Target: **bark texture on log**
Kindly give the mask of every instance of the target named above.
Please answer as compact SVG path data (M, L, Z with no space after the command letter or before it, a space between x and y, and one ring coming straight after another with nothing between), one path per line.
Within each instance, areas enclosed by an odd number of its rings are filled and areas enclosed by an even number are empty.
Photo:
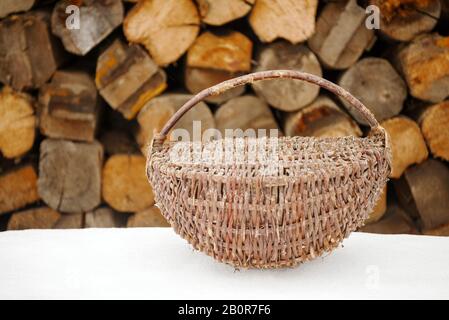
M40 208L31 209L19 212L13 214L9 220L7 229L10 230L41 229L52 229L56 224L60 218L61 214L48 207L42 207Z
M35 135L36 119L34 113L34 103L32 97L26 94L17 92L8 87L4 87L0 93L0 153L6 158L14 158L22 156L32 148L35 140Z
M144 0L139 2L128 14L125 19L123 28L125 35L130 42L139 43L144 45L158 65L164 66L174 62L182 56L192 44L199 32L200 18L196 7L192 0Z
M101 203L101 169L103 158L103 147L97 142L92 143L74 142L64 140L46 139L41 143L40 150L39 175L38 184L39 195L46 204L55 210L59 212L77 213L90 211Z
M50 32L49 13L41 11L36 11L15 16L9 17L0 21L0 81L5 84L10 86L17 90L40 88L52 75L65 58L60 46Z
M441 13L441 7L440 0L370 0L370 3L379 7L380 9L380 32L391 39L402 41L409 41L417 36L431 31L436 25Z
M449 223L449 168L443 163L437 160L429 159L418 165L408 168L399 181L395 181L395 188L400 202L406 211L418 224L422 230L433 229L445 224Z
M318 0L299 1L285 0L257 0L249 18L250 25L258 37L263 42L271 42L278 38L283 38L294 44L307 40L315 32L315 18L318 4Z
M327 137L332 137L355 136L359 137L363 134L356 122L336 105L335 102L326 96L319 96L314 102L302 109L296 112L287 114L284 119L284 132L286 136L304 136Z
M37 175L33 165L26 165L12 171L4 173L0 177L0 214L19 209L24 207L39 200L39 197L37 187Z
M110 157L106 162L103 169L102 191L103 199L114 209L120 212L136 212L151 207L154 203L154 198L152 189L147 180L145 173L146 158L139 155L134 155L118 154Z
M392 170L390 176L392 178L400 178L405 170L410 166L414 164L419 164L428 158L428 153L425 141L418 125L412 120L403 116L399 116L387 120L381 123L381 124L386 130L389 135L392 155Z
M162 215L159 210L156 206L152 206L152 207L136 213L129 217L127 224L127 227L170 227L170 226L166 219Z
M322 76L322 72L321 67L317 58L306 46L300 45L292 45L285 42L276 42L263 48L258 57L257 61L257 65L254 71L263 71L277 69L281 69L296 70L310 73L318 76ZM304 82L287 79L277 79L277 80L258 82L253 84L252 86L256 93L267 101L273 107L283 111L293 111L298 110L312 102L318 95L320 89L318 86Z
M87 141L91 142L94 140L97 128L99 112L99 103L98 96L94 81L88 73L73 71L57 71L52 78L51 82L41 88L39 97L40 109L40 120L39 122L41 133L46 136L53 138L58 138L81 141Z
M387 60L379 58L365 58L359 61L342 74L338 84L350 92L362 102L367 108L371 110L378 121L390 118L398 114L402 110L404 102L407 96L407 88L404 81ZM342 99L341 100L353 117L361 124L367 124L357 111L346 101Z
M322 63L327 67L334 69L345 69L353 65L360 57L364 51L370 49L376 39L374 31L366 28L365 23L366 16L365 9L357 5L356 0L351 0L340 2L329 2L323 9L317 21L316 33L307 41L310 48L319 58Z
M66 13L67 7L74 4L74 0L60 0L53 9L52 18L52 32L61 39L66 50L74 54L84 56L89 52L112 32L116 28L122 23L124 16L124 10L122 0L86 0L78 1L79 13L79 26L68 27L71 23L71 18L70 13Z
M439 104L431 106L421 116L419 121L421 126L422 132L427 143L433 155L436 157L449 161L449 101L446 101Z
M201 18L201 21L207 24L216 26L220 26L227 23L242 17L246 15L251 9L256 0L196 0Z
M112 108L121 112L126 119L133 119L146 102L163 92L167 88L165 72L157 66L143 49L137 45L128 46L117 40L103 53L99 56L96 72L96 85L100 93Z
M396 63L404 76L409 88L410 94L418 99L437 103L442 101L449 96L449 37L443 37L437 34L429 34L418 38L413 41L399 50L396 57Z

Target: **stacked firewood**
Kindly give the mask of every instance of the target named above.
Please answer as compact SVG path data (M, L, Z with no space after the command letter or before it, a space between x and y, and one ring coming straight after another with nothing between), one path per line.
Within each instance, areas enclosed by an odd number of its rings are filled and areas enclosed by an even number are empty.
M1 0L0 5L0 81L3 85L0 95L0 229L168 226L154 203L154 196L145 176L145 156L152 137L178 108L194 94L217 83L249 72L276 69L300 70L324 77L341 85L361 100L375 115L389 133L393 155L393 168L389 183L362 230L367 232L449 235L449 23L449 6L446 0L164 0L123 1L119 0ZM360 115L346 103L310 84L279 79L236 88L202 102L188 113L176 126L193 133L192 121L201 121L201 129L278 129L284 136L367 136L369 130Z

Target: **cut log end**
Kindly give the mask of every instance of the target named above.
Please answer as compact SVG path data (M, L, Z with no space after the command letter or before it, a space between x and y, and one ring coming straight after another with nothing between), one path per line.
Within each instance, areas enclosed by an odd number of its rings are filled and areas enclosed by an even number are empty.
M61 216L61 214L48 207L43 207L41 208L31 209L15 213L12 215L8 223L7 229L10 230L41 229L52 229L57 223Z
M294 44L307 40L315 32L315 18L318 4L318 0L301 1L279 0L275 1L271 0L257 0L251 12L249 19L250 24L255 33L262 42L271 42L278 38L283 38Z
M262 71L280 69L297 70L313 74L318 76L322 76L322 72L320 64L316 57L306 46L300 45L292 45L286 42L277 42L263 48L259 55L255 71ZM268 102L274 108L284 111L296 111L309 104L318 96L320 88L318 86L300 81L296 81L288 79L278 79L280 80L259 82L252 84L253 88L257 94Z
M152 1L139 1L128 14L123 25L125 36L130 42L139 43L145 46L156 63L161 66L165 66L178 60L187 50L193 43L199 32L200 18L196 7L192 0L156 0Z
M449 101L445 101L445 102L432 106L421 115L420 120L421 128L426 141L433 155L436 157L449 161Z
M0 93L0 153L6 158L16 158L22 156L31 149L34 143L36 122L34 111L33 101L31 97L25 94L14 91L8 87L4 87Z
M145 157L138 155L130 155L118 154L110 157L106 162L103 169L102 194L105 201L114 209L121 212L136 212L152 206L154 203L154 198L151 186L148 182L145 173L145 167L146 161Z
M132 228L139 227L170 227L170 225L167 221L162 215L159 209L155 206L151 207L151 208L138 212L134 214L128 219L127 226Z
M359 137L363 134L355 121L338 107L331 99L325 96L319 96L314 102L295 113L290 113L285 116L284 123L284 133L288 136L304 136L327 137L335 137L354 136Z
M404 81L387 60L379 58L370 58L363 58L346 71L341 77L338 84L350 92L362 102L367 108L371 110L377 120L380 121L390 118L398 114L402 110L404 102L407 96L407 88ZM367 124L358 111L353 108L346 100L340 98L343 103L355 119L361 124Z
M196 0L201 18L201 21L207 24L216 26L220 26L227 23L242 17L246 15L251 10L252 6L255 2L255 0L217 0L213 1L205 0Z
M419 164L428 158L428 151L423 136L419 127L414 121L408 118L402 116L400 117L396 117L385 121L381 124L386 130L389 135L390 139L393 163L392 164L392 170L390 176L392 178L399 178L408 167L414 164Z

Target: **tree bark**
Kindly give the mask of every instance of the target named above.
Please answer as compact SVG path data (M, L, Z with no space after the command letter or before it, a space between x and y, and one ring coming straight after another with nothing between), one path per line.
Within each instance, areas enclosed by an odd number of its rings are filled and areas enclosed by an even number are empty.
M129 120L135 117L145 103L165 90L167 86L165 72L157 66L143 49L137 45L128 46L119 41L115 41L98 59L96 74L96 84L99 91L102 96L112 108L122 113L125 118Z
M40 112L40 130L42 134L48 137L91 142L95 139L97 128L100 109L100 103L94 81L88 73L73 71L57 71L54 75L50 83L41 88L39 99L41 109Z
M5 84L10 86L17 90L32 89L38 88L48 81L52 75L63 61L65 56L62 51L60 46L50 32L49 13L41 11L36 11L20 15L9 17L0 21L0 81Z

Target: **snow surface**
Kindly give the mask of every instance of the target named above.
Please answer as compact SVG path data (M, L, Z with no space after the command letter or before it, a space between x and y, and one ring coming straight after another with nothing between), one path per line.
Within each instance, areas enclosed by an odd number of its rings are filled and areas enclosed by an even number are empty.
M272 270L247 270L235 271L232 267L215 262L212 258L192 250L190 246L170 229L130 229L36 230L0 232L0 298L87 299L106 299L111 298L134 299L249 299L376 298L449 298L449 238L405 235L381 235L354 233L344 243L343 247L326 256L304 264L294 269Z

